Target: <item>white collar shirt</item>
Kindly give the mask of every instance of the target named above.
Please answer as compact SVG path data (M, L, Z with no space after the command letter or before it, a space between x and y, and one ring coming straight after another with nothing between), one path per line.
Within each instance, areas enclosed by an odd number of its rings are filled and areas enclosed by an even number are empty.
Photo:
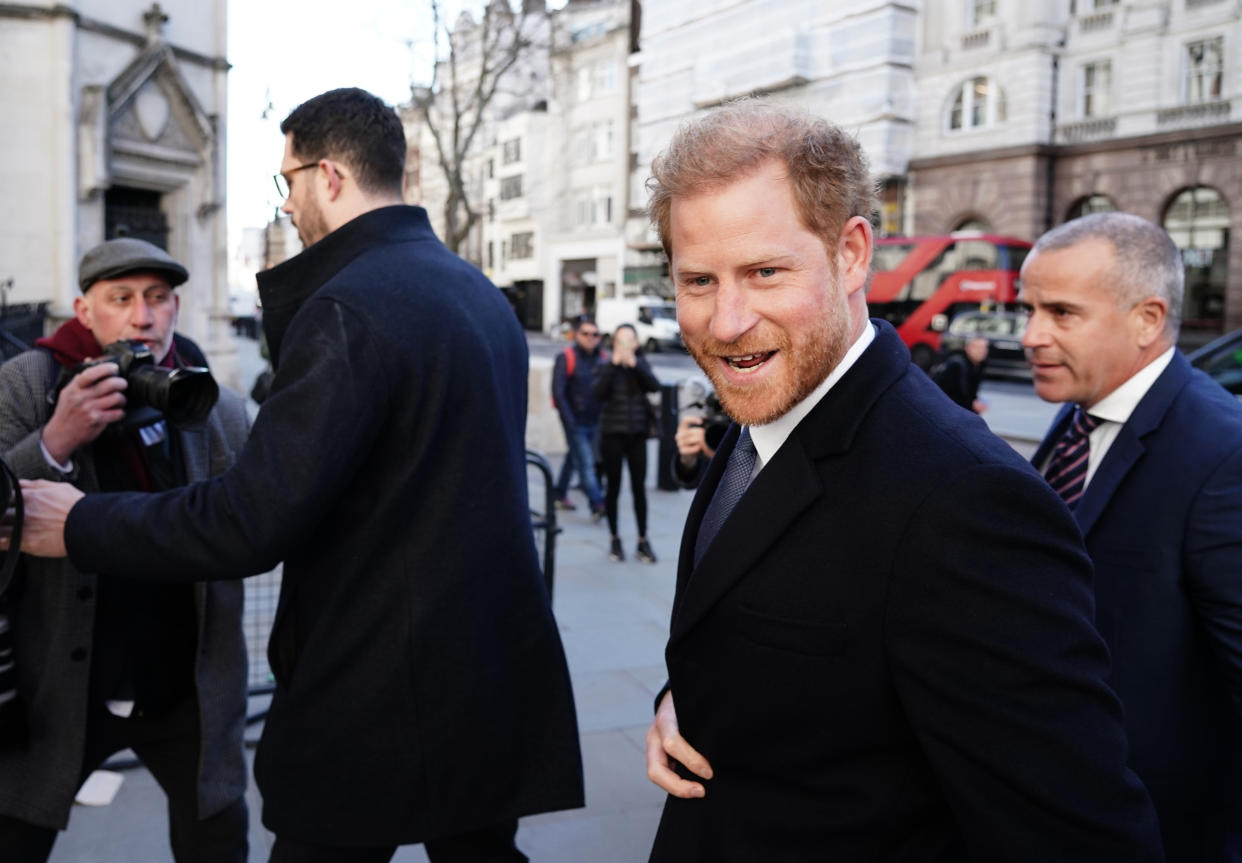
M868 322L863 331L829 375L807 396L779 418L767 424L747 426L756 450L757 456L752 478L771 460L796 427L818 404L829 391L857 361L864 351L874 340L876 335L874 325Z
M1090 483L1108 450L1116 439L1122 427L1172 360L1176 347L1170 348L1136 373L1118 388L1091 407L1087 413L1101 421L1089 436L1089 449L1087 470L1084 487Z

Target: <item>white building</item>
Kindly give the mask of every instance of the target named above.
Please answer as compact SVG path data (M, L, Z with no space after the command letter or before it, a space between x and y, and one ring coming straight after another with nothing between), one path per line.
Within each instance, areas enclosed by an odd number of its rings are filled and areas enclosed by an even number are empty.
M962 3L927 4L917 65L920 108L915 158L911 164L911 231L935 234L967 226L1033 239L1052 226L1092 210L1119 208L1163 225L1183 250L1187 279L1182 343L1189 345L1242 324L1242 243L1230 240L1242 230L1242 63L1242 6L1229 0L1079 0L1035 4L1012 0L968 0Z
M642 4L641 51L638 57L637 124L635 196L648 175L652 159L669 141L678 124L728 100L756 94L792 102L826 118L856 135L870 159L872 171L881 183L883 233L899 233L902 227L902 186L914 143L915 112L913 66L917 28L917 6L911 3L868 0L817 2L810 0L648 0ZM631 241L636 240L643 225L637 217L631 226Z
M554 17L551 97L548 106L552 193L542 219L547 225L547 261L544 271L543 321L546 327L593 309L597 299L622 295L626 259L625 226L629 205L631 94L628 61L631 44L630 0L571 0Z
M167 248L192 274L181 290L180 330L201 343L221 380L236 385L236 354L229 337L227 259L225 231L226 0L169 0L166 8L140 0L34 0L30 2L0 4L0 115L6 119L0 177L9 204L0 213L0 285L8 284L6 302L36 320L46 315L49 327L68 317L77 290L77 263L84 250L114 235L141 236Z

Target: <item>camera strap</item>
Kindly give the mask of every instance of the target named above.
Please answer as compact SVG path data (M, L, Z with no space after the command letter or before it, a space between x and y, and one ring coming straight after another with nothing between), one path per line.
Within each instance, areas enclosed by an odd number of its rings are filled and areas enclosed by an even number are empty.
M17 476L4 460L0 458L0 470L12 485L15 515L12 530L9 550L5 557L3 565L0 569L0 586L7 585L16 567L20 556L21 540L24 512L20 483ZM7 509L7 500L2 503Z

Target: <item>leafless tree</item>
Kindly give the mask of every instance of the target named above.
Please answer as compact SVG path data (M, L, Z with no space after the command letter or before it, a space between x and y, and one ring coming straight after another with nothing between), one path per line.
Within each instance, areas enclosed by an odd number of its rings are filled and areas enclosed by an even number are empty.
M481 218L480 201L473 200L469 172L471 157L478 153L481 133L500 108L497 97L504 95L506 75L541 41L545 19L544 3L519 0L516 10L505 0L490 0L483 8L477 21L460 16L452 30L444 20L440 0L429 0L434 24L434 64L430 84L412 87L411 107L417 112L433 140L436 161L447 183L447 198L444 204L444 243L457 253Z

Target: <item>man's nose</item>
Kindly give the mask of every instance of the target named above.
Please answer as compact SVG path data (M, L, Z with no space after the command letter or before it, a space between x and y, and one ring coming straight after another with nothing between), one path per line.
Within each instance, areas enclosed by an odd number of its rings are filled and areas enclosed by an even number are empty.
M758 323L759 316L752 307L750 295L746 288L734 280L722 280L716 291L715 303L711 324L711 335L720 342L730 343L737 341Z
M1042 346L1047 344L1047 332L1041 315L1032 313L1027 318L1025 327L1021 340L1022 348L1033 348Z
M151 325L154 319L153 313L150 307L146 301L141 299L133 305L131 317L131 324L137 327L146 327Z

